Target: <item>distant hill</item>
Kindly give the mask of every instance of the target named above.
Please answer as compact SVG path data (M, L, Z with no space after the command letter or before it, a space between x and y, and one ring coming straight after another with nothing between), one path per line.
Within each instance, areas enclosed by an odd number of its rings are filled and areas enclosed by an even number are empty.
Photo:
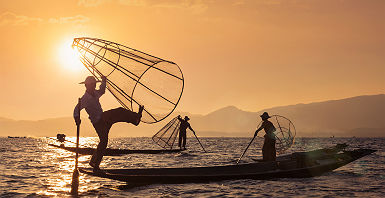
M271 115L278 114L289 118L295 124L297 131L297 135L302 136L322 136L326 137L331 136L385 136L385 107L385 94L378 95L360 96L345 99L320 102L307 104L301 104L277 107L262 110L258 112L251 112L243 111L232 106L223 108L202 117L192 119L191 123L196 128L209 131L219 131L229 133L243 132L246 136L250 136L255 130L255 128L260 121L260 115L265 111ZM366 127L365 133L359 134L358 131L362 131Z
M299 104L266 109L256 112L249 112L241 110L233 106L226 107L205 115L195 115L187 113L179 113L182 115L188 115L191 119L190 123L200 136L222 136L226 137L245 136L252 136L253 132L260 121L259 115L266 110L270 115L277 114L290 118L296 127L298 136L313 136L320 137L339 136L374 137L385 136L385 94L376 95L360 96L338 100L333 100L321 102L305 104ZM69 135L76 135L76 128L72 117L60 118L56 118L34 121L14 120L0 117L0 136L54 136L60 132ZM137 127L123 123L114 125L110 132L111 136L140 136L151 136L156 132L178 113L174 113L164 121L160 123L150 125L142 123ZM88 118L82 118L81 133L84 136L97 136Z

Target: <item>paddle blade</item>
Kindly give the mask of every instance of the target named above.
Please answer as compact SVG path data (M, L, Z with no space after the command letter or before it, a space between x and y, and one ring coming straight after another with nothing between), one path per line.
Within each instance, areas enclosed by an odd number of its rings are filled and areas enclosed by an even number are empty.
M78 195L79 181L79 173L78 169L75 169L72 176L71 191L71 195Z

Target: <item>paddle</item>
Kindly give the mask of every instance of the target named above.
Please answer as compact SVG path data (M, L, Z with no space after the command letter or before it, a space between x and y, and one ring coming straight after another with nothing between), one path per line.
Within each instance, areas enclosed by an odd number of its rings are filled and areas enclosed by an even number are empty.
M71 190L71 194L74 195L78 195L79 179L78 162L78 152L79 144L80 126L80 122L76 124L77 126L77 131L76 148L75 166L75 167L72 178ZM81 104L81 100L79 97L78 102L79 119L80 121L80 112Z
M197 136L196 135L194 130L193 132L194 136L195 136L203 150L205 151L203 152L207 152L204 148Z
M256 136L254 136L248 145L245 150L240 157L236 163L237 165L241 159L244 155L253 141L254 140Z

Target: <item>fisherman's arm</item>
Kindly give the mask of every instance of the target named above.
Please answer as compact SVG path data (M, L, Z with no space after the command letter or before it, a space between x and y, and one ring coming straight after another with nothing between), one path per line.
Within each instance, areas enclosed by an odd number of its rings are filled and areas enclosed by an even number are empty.
M73 115L76 125L80 125L81 121L80 117L79 104L77 104L74 109L74 111Z
M101 97L105 92L106 86L106 82L107 78L105 76L101 76L102 81L99 87L99 88L98 92Z
M263 122L262 124L255 132L254 137L256 137L259 131L263 129L265 127Z
M189 125L188 127L195 135L195 131L192 129L191 125Z
M79 103L75 106L74 110L73 115L76 125L80 125L81 121L80 117L80 113L81 109L83 109L85 106L86 105L84 100L81 99L81 103L79 108Z

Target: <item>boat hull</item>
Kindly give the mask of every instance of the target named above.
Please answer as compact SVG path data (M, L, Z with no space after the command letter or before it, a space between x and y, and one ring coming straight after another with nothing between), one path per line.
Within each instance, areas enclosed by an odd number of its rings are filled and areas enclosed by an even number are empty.
M163 168L141 169L106 169L99 173L92 172L92 169L80 168L80 172L91 175L116 180L123 181L129 183L141 184L164 183L195 183L215 181L239 179L260 179L285 178L301 178L318 176L336 169L360 158L375 152L375 150L367 149L358 149L353 151L346 151L336 154L332 154L320 155L316 157L303 155L299 156L295 154L289 155L284 158L280 161L274 162L265 162L245 164L221 166L182 168Z
M140 150L120 149L115 149L107 148L105 152L104 156L117 156L129 154L154 154L171 153L180 152L183 151L179 149L167 150L161 149L163 150ZM78 150L79 154L84 155L92 155L95 151L97 149L93 148L79 148ZM53 144L49 144L49 145L54 147L59 148L72 152L76 152L76 147L70 147L60 146Z

